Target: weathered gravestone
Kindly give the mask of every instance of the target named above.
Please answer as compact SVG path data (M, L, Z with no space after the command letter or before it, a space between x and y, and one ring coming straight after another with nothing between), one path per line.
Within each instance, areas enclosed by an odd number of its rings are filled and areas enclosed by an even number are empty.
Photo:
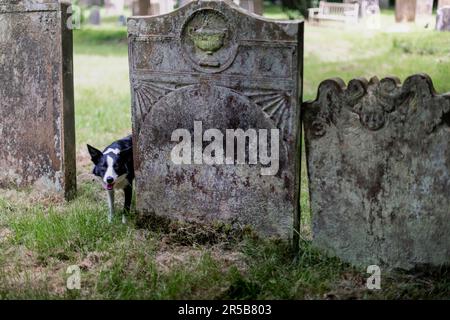
M445 6L450 6L450 0L439 0L438 5L438 9L439 9Z
M433 22L433 0L415 0L417 1L416 8L416 14L415 19L416 23L420 24L427 27L431 25Z
M66 28L68 5L49 0L44 2L23 0L11 1L0 0L0 135L2 139L2 145L0 149L0 187L24 187L33 186L63 193L69 198L75 189L75 153L72 60L72 32Z
M379 5L381 9L386 9L390 7L390 1L388 0L379 0Z
M396 15L396 22L416 22L428 26L431 22L432 18L433 0L396 0L396 7L395 11Z
M437 10L436 25L436 30L441 31L450 31L450 6L446 7L443 7Z
M96 6L91 8L89 16L89 23L93 25L100 25L101 23L100 8Z
M142 16L149 15L150 13L150 0L134 0L131 5L132 13L133 16Z
M231 2L213 1L195 1L166 16L130 18L128 22L136 179L137 210L142 213L188 221L209 223L219 221L237 225L251 225L261 234L290 238L299 227L299 207L300 111L303 29L303 22L296 21L276 23L249 14ZM176 164L172 153L179 154L180 137L173 135L177 129L185 129L183 141L193 145L183 149L189 152L183 164ZM250 135L246 143L232 137L240 130ZM255 147L256 137L249 133L253 131L259 137L258 158L255 164ZM212 139L218 139L213 152L208 148ZM231 132L231 144L227 147L223 140ZM267 163L267 149L271 150L272 160ZM244 158L237 156L241 146L245 152ZM213 128L220 132L209 138ZM226 156L226 165L220 156Z
M344 3L358 3L359 5L359 16L364 18L365 17L370 17L374 15L379 15L380 13L380 4L379 0L344 0Z
M416 8L416 0L396 0L395 3L395 14L396 22L414 22L415 20Z
M420 265L438 265L450 262L450 95L436 95L430 78L425 75L415 75L408 78L401 87L397 78L387 78L379 81L375 78L368 82L362 79L350 81L346 89L341 79L325 81L320 85L317 100L303 105L303 111L313 226L314 244L347 261L364 266L375 264L408 269Z

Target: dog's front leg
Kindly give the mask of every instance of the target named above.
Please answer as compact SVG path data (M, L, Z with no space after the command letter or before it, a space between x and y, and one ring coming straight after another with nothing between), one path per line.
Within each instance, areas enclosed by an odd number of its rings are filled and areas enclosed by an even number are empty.
M122 216L122 222L126 224L126 220L125 213L129 213L131 208L132 194L132 187L133 186L129 185L124 188L124 199L125 197L124 206L124 213Z
M109 212L108 219L109 223L111 223L113 218L114 212L114 190L108 190L108 198Z

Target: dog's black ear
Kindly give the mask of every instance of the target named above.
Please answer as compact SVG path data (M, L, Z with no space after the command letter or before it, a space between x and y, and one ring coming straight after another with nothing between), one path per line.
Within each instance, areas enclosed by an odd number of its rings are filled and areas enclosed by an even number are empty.
M89 153L91 157L91 159L94 164L97 164L103 155L103 153L99 150L93 147L88 144L87 145L87 146Z
M132 153L132 147L129 148L124 150L123 149L120 153L120 158L125 161L126 161L131 158L132 158L133 154Z

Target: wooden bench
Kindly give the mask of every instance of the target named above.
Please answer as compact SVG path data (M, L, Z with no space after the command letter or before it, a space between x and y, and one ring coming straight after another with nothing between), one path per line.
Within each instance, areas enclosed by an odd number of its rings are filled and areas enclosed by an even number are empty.
M359 10L359 3L332 3L324 1L320 1L319 8L310 8L308 13L308 18L310 21L319 20L327 20L342 21L348 23L354 23L358 22Z

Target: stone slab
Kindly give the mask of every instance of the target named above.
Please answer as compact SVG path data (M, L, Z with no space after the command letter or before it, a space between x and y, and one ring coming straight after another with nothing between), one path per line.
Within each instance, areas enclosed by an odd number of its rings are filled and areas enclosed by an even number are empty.
M309 179L314 245L349 262L366 267L373 264L406 269L427 265L439 266L450 262L450 95L436 95L430 77L423 75L415 75L406 79L402 86L397 78L373 79L369 82L364 79L351 80L347 86L339 79L326 80L320 85L317 99L303 105L305 138Z
M76 189L74 116L73 93L72 32L66 26L68 4L60 4L56 1L32 1L24 0L10 1L0 0L0 135L2 139L2 146L0 150L0 187L5 188L11 187L18 188L32 187L64 193L67 198L72 197Z
M300 112L302 83L303 21L274 22L250 14L231 2L217 1L194 1L165 16L147 17L133 17L128 20L130 71L132 97L134 149L136 174L137 210L143 214L152 214L178 220L206 223L224 222L238 226L250 225L262 235L292 238L299 226ZM251 165L175 165L171 159L171 152L176 143L171 141L173 131L182 127L193 134L194 121L203 121L203 131L212 128L225 129L280 129L280 152L279 169L275 176L261 176L261 164Z

